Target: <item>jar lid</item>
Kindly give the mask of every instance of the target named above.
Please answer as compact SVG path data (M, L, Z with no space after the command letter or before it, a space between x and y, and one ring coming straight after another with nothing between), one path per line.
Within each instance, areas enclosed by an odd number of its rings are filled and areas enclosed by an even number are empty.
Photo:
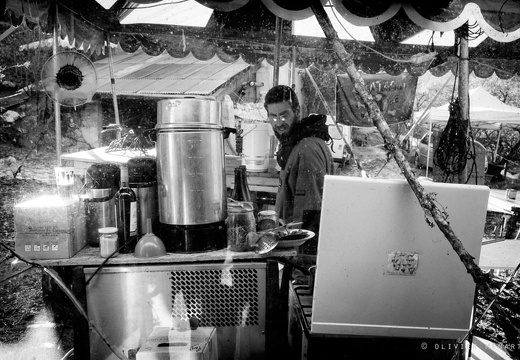
M235 212L251 212L254 210L252 202L241 202L237 201L229 202L228 200L227 207L228 211Z
M100 228L98 229L99 233L104 234L106 234L117 233L118 229L117 227L103 227L105 228Z
M273 216L273 215L276 216L277 214L278 213L274 210L263 210L259 212L258 215Z

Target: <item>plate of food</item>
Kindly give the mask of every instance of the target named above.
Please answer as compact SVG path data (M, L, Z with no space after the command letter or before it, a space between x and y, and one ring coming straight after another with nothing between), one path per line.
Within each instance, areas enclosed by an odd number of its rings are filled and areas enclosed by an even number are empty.
M308 230L302 229L290 229L292 230L287 230L288 234L280 234L279 241L277 247L280 248L288 248L297 247L302 245L308 240L314 237L314 232Z

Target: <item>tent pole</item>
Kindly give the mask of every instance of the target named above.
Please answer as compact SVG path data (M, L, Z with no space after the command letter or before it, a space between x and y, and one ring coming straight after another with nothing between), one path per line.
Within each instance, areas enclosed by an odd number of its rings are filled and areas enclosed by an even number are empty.
M61 110L59 102L56 99L54 102L54 106L55 126L56 146L57 166L60 167L61 165ZM57 2L54 2L55 9L53 23L54 21L53 28L53 55L57 55L58 51L58 9ZM55 74L57 74L59 69L55 69Z
M296 72L296 49L293 45L291 49L292 53L292 62L291 67L290 84L291 86L295 84Z
M425 176L428 177L429 170L430 152L430 147L432 139L432 120L430 117L429 122L429 129L428 143L427 156L426 169Z
M437 92L428 105L422 113L418 120L414 123L410 129L404 136L400 141L402 142L408 138L413 132L418 125L423 121L428 113L434 102L440 94L441 92L451 79L452 77L452 73L447 74L449 75L446 80L441 87Z
M274 60L273 83L273 87L278 85L279 81L279 69L280 53L281 45L282 21L280 17L276 16L275 35L275 39Z
M503 126L501 123L500 126L498 130L497 140L495 148L493 153L493 157L492 159L493 163L496 162L498 154L498 149L500 144L501 136Z
M468 33L469 29L467 21L459 30L459 77L458 96L462 119L461 120L469 131L469 56ZM458 176L458 183L466 183L467 177L467 170L466 166Z
M113 69L113 61L111 48L110 41L110 36L108 32L107 34L107 40L106 38L108 48L109 60L109 69L111 85L111 89L113 101L114 110L115 122L118 125L120 125L119 113L115 85L115 81Z

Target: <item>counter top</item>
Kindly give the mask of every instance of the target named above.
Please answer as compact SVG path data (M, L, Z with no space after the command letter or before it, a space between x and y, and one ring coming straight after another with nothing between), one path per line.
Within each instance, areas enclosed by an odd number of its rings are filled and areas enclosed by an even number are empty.
M213 251L196 253L169 253L164 256L153 258L138 258L131 254L119 254L115 257L109 259L106 265L139 265L162 264L188 263L207 262L231 262L239 260L255 260L271 258L288 258L296 256L296 249L293 248L289 249L276 249L267 254L259 255L252 251L248 252L236 252L225 249ZM102 264L105 259L99 255L99 248L91 247L87 245L73 257L68 259L57 259L35 260L38 264L45 266L96 266Z
M85 176L87 170L93 163L104 163L125 164L132 158L148 156L149 157L156 157L156 152L155 148L143 152L128 150L121 150L106 152L107 147L101 147L95 149L60 155L60 159L65 162L72 162L75 175ZM248 183L251 191L260 191L276 193L278 189L279 181L279 171L275 169L276 163L275 159L271 157L268 172L247 172L248 178ZM234 183L234 169L242 164L242 158L238 156L225 155L226 186L233 189Z
M490 192L488 206L488 211L504 213L508 214L512 214L512 207L517 206L515 207L520 207L520 195L518 195L517 199L512 200L506 198L506 190L491 189Z
M269 163L269 167L267 172L247 172L248 184L251 191L260 191L277 193L279 182L279 171L275 169L276 161L273 157ZM232 188L234 187L234 169L242 164L242 159L237 156L226 155L225 159L226 175L226 183L227 187Z
M503 240L501 241L494 241L484 242L482 246L479 262L479 266L483 269L504 269L513 270L520 262L520 240Z

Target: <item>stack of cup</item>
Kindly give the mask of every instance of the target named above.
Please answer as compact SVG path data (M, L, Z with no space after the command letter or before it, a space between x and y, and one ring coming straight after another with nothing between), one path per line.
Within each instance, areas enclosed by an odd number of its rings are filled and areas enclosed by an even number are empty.
M74 167L55 167L55 175L58 192L59 196L64 197L70 197L73 195L74 179Z

